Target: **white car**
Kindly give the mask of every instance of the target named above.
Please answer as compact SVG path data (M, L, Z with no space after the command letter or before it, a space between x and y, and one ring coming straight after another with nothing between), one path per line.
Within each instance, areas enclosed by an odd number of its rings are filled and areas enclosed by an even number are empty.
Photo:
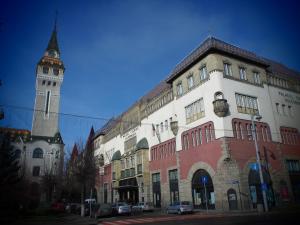
M131 213L131 206L124 202L118 202L113 204L112 205L112 210L113 214L118 214L120 215L125 214L130 215Z
M172 213L182 214L185 213L193 213L193 208L192 204L188 201L182 201L180 202L174 202L174 203L169 205L167 208L167 214Z
M139 202L139 203L131 208L135 211L153 211L154 209L153 203L151 202Z

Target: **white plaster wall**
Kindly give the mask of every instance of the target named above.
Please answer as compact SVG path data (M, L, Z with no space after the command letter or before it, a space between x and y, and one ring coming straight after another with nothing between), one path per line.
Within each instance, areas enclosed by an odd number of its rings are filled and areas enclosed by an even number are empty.
M115 151L120 150L122 155L124 152L124 140L128 133L136 134L138 143L142 138L146 137L150 147L159 143L157 136L152 134L152 123L156 128L156 124L164 123L164 130L162 133L159 128L161 143L174 137L169 125L168 131L165 128L165 121L172 117L173 121L178 120L179 130L176 139L176 150L181 150L181 133L187 130L210 121L213 121L215 129L215 135L217 139L225 136L229 137L233 137L232 119L237 118L251 120L250 114L238 113L235 96L236 93L257 97L259 112L262 117L261 122L265 122L270 126L271 132L272 140L280 142L281 140L279 128L281 126L293 127L300 130L300 105L289 103L285 100L290 97L285 97L278 94L279 91L286 93L300 102L300 94L280 89L281 88L270 87L266 84L262 87L230 79L224 78L222 71L214 71L210 72L210 77L208 81L198 86L184 95L178 98L175 97L174 100L142 120L141 125L135 128L135 131L131 130L122 136L119 135L108 142L102 145L96 151L103 154L104 152L114 148ZM204 100L205 116L189 124L186 124L185 107L201 98ZM221 91L228 102L230 112L228 116L221 118L214 113L213 108L214 95L217 91ZM283 104L292 106L294 117L277 114L275 106L276 102ZM104 163L110 163L107 159Z

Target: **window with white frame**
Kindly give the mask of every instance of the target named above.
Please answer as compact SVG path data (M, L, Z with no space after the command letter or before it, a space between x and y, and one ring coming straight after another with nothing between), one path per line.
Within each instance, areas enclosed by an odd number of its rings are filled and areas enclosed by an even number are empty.
M245 95L236 93L236 100L237 108L239 113L252 114L258 114L258 107L257 98L255 97Z
M207 70L206 66L202 66L199 70L200 70L200 81L202 81L206 79L207 79Z
M254 71L253 73L254 83L257 84L261 84L260 74L258 72Z
M232 76L232 73L231 64L227 62L224 62L224 75L227 76Z
M187 77L188 89L192 89L194 86L194 79L193 74L191 74Z
M205 113L204 112L204 107L203 98L200 99L185 107L186 117L186 123L190 123L200 118L204 117Z
M181 82L177 84L176 88L177 96L181 96L183 94L183 90L182 83Z
M239 69L240 79L243 80L247 80L246 73L246 69L244 67L240 67Z

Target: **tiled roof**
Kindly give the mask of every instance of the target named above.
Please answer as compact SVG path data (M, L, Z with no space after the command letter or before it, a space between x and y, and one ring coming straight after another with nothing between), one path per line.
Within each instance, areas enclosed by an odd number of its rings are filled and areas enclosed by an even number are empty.
M107 120L109 121L105 123L100 129L95 132L94 137L95 138L99 136L100 135L104 135L111 129L115 126L120 119L120 117L115 118L113 117L109 120Z
M267 69L267 71L273 74L279 76L277 75L282 76L288 78L288 77L292 77L300 80L300 72L294 70L289 68L282 64L269 59L265 59L265 61L267 61L270 66Z
M164 80L162 81L154 88L141 98L140 101L145 102L150 100L156 97L160 94L166 90L170 89L171 88L171 84L169 84Z
M170 82L191 66L201 58L205 57L209 52L213 52L213 51L225 53L231 55L248 60L249 61L262 65L267 66L267 62L261 57L257 56L256 54L225 42L220 40L213 37L209 37L197 48L193 51L187 56L178 64L175 67L167 79L167 82Z
M60 55L60 51L58 46L57 35L56 27L55 27L51 35L51 37L48 44L47 49L48 50L56 50Z

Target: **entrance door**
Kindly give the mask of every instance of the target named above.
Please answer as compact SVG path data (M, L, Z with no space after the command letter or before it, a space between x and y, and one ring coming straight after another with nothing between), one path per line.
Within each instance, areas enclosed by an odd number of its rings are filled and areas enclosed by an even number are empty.
M195 172L193 176L192 183L192 190L193 202L194 208L198 208L207 209L205 208L211 209L215 209L215 199L214 188L213 183L211 177L206 170L200 169Z
M236 191L235 190L231 188L231 190L230 188L227 192L228 201L229 205L229 209L232 210L237 210L238 208L238 204Z

